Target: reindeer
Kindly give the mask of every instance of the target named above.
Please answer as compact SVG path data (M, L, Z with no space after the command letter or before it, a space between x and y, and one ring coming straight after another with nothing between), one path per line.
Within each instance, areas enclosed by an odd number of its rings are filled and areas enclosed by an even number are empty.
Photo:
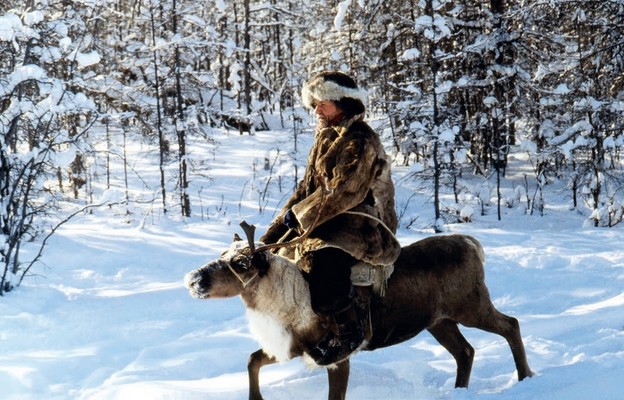
M458 324L477 328L503 336L511 348L519 380L532 376L527 360L517 319L501 313L493 306L484 279L484 254L482 246L475 238L467 235L455 234L429 237L404 247L394 266L394 271L388 280L384 296L371 295L368 301L370 325L366 340L359 350L370 351L400 343L415 336L425 329L454 357L457 366L455 387L468 387L475 351L459 330ZM249 243L244 243L237 235L233 244L219 259L185 275L185 282L192 296L200 299L232 297L240 294L245 305L251 332L261 344L261 348L250 355L248 362L249 400L262 400L259 384L259 371L263 366L301 356L309 364L314 365L314 346L325 334L327 327L312 310L307 283L302 273L292 260L271 252L275 247L292 245L293 241L283 244L254 246L253 229L245 229ZM350 369L349 357L327 368L330 400L345 399Z

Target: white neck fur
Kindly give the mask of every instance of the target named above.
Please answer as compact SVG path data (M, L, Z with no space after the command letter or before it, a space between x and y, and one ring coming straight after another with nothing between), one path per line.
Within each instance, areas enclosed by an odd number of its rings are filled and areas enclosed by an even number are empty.
M292 358L290 351L293 332L297 332L305 329L316 321L316 316L311 307L308 285L298 268L289 260L283 257L275 255L269 255L271 265L267 274L259 280L254 288L249 293L245 293L242 297L247 306L247 315L251 333L259 342L265 352L279 361L283 361Z

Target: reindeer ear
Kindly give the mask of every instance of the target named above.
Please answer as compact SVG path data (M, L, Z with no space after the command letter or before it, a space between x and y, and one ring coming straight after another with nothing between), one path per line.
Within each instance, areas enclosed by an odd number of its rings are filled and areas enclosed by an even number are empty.
M268 259L268 255L264 251L262 252L258 252L253 254L252 261L253 265L257 268L261 277L266 275L270 267L270 263Z
M236 242L241 241L243 240L236 232L234 235L233 241Z

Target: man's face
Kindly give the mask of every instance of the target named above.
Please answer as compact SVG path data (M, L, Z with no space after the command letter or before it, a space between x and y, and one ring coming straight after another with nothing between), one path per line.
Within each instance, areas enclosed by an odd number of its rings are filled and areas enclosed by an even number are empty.
M324 100L322 101L314 101L313 105L315 112L319 119L327 123L331 121L335 118L340 114L340 110L333 101Z

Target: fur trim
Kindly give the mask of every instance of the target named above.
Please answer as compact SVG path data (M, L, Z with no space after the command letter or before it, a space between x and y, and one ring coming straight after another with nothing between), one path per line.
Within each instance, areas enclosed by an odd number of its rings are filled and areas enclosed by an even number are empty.
M312 104L314 100L328 100L337 101L344 97L359 100L366 107L368 100L368 94L366 90L358 88L351 88L340 85L332 81L326 80L320 76L305 84L302 90L302 101L305 107L312 108Z

